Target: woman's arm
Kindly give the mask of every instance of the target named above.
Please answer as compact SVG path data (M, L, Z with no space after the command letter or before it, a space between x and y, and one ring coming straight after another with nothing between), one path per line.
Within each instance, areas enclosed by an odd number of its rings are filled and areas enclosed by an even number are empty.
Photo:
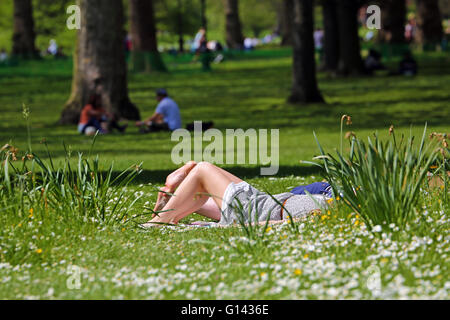
M92 109L88 111L88 112L89 117L98 117L103 115L105 113L101 110L98 110Z

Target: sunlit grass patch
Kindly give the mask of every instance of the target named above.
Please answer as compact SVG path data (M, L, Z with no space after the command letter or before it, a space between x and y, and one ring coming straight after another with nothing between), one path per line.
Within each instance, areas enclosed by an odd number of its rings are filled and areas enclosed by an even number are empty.
M127 135L99 136L90 158L92 139L76 134L76 128L57 126L58 115L70 92L71 62L44 62L0 70L1 140L15 147L3 150L11 154L8 169L12 191L25 190L25 193L7 191L4 157L0 182L0 298L69 299L311 299L431 298L448 299L449 217L448 189L428 185L428 176L418 192L417 213L401 230L398 225L387 223L374 230L367 225L361 213L345 205L343 197L335 197L329 208L295 222L298 232L287 222L262 229L251 238L239 225L228 228L202 228L185 226L202 217L195 215L181 221L182 226L145 231L137 228L129 219L141 223L148 219L146 207L152 208L156 199L155 187L163 186L165 176L175 167L170 160L170 151L173 145L168 134L140 135L132 127ZM389 139L388 127L395 123L397 137L408 136L413 122L412 135L421 137L424 122L428 121L430 132L448 132L448 75L442 75L442 62L420 60L428 71L415 78L379 77L351 79L332 79L321 73L319 84L330 105L294 106L284 103L290 88L290 58L282 56L268 61L262 59L232 61L216 66L211 74L200 73L196 65L180 66L171 73L157 76L142 74L130 75L130 95L147 117L155 107L153 89L166 86L180 104L184 121L214 120L218 129L263 127L280 129L280 173L275 177L260 177L256 166L225 166L260 190L275 194L290 191L293 187L323 180L319 170L299 164L299 160L310 160L319 153L312 132L316 131L325 150L340 149L338 117L350 113L353 117L352 129L362 140L378 131L380 140ZM113 178L134 164L144 162L141 173L126 186L104 182L114 160ZM29 105L32 117L30 121L32 150L36 157L30 159L27 125L21 114L22 101ZM80 269L80 289L69 289L67 284L72 266ZM443 169L448 170L441 157L430 167L432 175L444 178ZM111 219L118 223L104 223L99 217L103 206L106 218L117 203L117 209ZM67 164L72 166L73 179L62 185L60 178L68 174ZM75 192L73 196L61 197L63 185ZM62 141L73 150L69 163ZM343 153L350 153L350 145L344 142ZM34 185L28 171L36 171ZM83 154L81 163L77 155L78 151ZM77 195L74 187L84 191ZM36 156L45 165L39 166ZM47 147L53 162L52 169Z

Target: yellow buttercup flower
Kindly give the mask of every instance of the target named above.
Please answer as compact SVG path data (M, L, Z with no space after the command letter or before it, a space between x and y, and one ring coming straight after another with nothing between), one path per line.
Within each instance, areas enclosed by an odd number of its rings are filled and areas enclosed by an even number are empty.
M305 259L308 259L309 255L310 254L306 254L302 257Z
M300 269L295 269L294 274L298 276L302 274L302 270Z
M40 254L44 251L42 249L38 249L37 248L36 253Z

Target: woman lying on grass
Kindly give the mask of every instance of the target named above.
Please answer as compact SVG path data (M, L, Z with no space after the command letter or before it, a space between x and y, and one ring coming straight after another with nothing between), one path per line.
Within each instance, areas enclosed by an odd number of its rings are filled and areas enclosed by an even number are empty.
M238 222L245 223L258 221L264 223L268 220L272 223L281 222L289 217L289 213L293 218L300 218L327 205L327 199L332 197L329 185L325 183L318 183L320 188L316 195L294 194L295 193L304 193L302 187L295 189L291 192L272 196L257 189L230 173L212 164L205 162L198 163L190 162L169 175L166 181L166 186L161 189L154 210L155 214L152 220L142 226L147 228L164 224L177 224L180 220L193 213L197 213L211 219L218 221L220 225L228 225Z

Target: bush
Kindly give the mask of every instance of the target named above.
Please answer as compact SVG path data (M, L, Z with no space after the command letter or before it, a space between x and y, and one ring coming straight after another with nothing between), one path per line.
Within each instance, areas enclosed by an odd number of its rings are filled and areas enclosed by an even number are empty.
M123 223L127 214L139 198L134 199L131 203L123 200L128 185L141 171L141 165L135 165L124 171L114 177L113 164L104 173L101 169L98 156L93 159L79 154L76 165L72 166L70 152L66 151L66 158L62 167L57 169L53 165L52 158L48 151L48 161L42 160L38 155L28 152L22 157L21 162L18 158L17 149L9 145L5 145L0 151L0 200L1 206L6 213L1 214L4 219L8 218L7 214L16 215L18 219L25 218L31 212L43 216L51 212L53 216L57 215L65 219L86 221L88 219L103 224Z
M414 146L414 137L410 136L406 143L403 138L397 143L393 127L390 128L390 140L382 142L376 133L373 141L369 136L367 144L356 137L353 133L349 133L350 145L350 151L347 158L342 151L336 151L337 155L333 156L324 151L315 134L314 135L320 149L321 155L315 158L321 161L319 165L324 171L325 177L332 186L334 194L342 196L343 202L362 217L370 230L376 226L382 226L385 230L387 225L394 224L403 229L407 222L412 222L423 182L431 165L437 160L438 152L433 148L434 142L426 143L426 125L419 146Z

